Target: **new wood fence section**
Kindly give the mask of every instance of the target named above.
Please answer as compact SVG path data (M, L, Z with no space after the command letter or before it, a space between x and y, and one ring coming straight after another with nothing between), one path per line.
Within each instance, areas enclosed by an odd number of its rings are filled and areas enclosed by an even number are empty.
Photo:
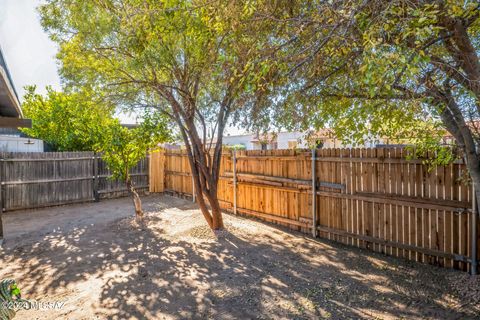
M219 193L222 209L234 211L234 191L237 198L236 209L238 213L287 226L310 234L314 225L320 237L406 259L465 270L469 268L472 247L471 240L472 220L471 187L466 181L466 167L460 160L448 166L430 169L419 160L406 160L406 150L398 148L379 148L375 149L324 149L316 151L316 159L312 167L312 152L288 150L256 151L236 151L236 189L233 182L233 153L225 153L222 160ZM187 157L182 151L168 150L151 154L150 191L157 192L164 191L179 195L192 195L192 179ZM315 167L315 212L316 220L312 220L312 171Z
M0 153L0 207L4 211L44 207L48 206L90 201L126 195L128 193L123 182L110 179L111 174L100 157L92 152L48 152L44 153ZM148 190L148 159L144 158L132 170L132 180L136 187L142 191Z

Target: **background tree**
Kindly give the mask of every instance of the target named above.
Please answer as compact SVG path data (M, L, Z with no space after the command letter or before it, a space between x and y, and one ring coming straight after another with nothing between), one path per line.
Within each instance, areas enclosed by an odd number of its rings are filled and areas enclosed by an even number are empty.
M121 126L117 121L105 128L101 137L95 147L97 151L102 153L102 158L106 163L109 169L112 173L112 179L118 179L125 182L127 188L131 195L134 204L136 217L138 218L143 216L141 200L131 179L130 171L151 150L157 148L159 144L170 141L171 135L170 124L168 120L165 116L145 114L142 122L138 127L131 129Z
M69 93L55 91L51 88L47 88L47 95L43 96L35 92L35 86L26 87L26 93L23 100L22 107L25 117L32 119L32 128L25 128L20 130L32 137L41 139L48 143L54 151L92 151L105 127L109 127L115 120L113 119L114 109L113 105L108 103L88 89L83 88L77 92Z
M121 104L149 107L169 117L176 124L185 144L192 172L199 207L211 228L218 229L224 227L217 194L223 132L232 114L255 100L252 93L266 90L263 85L270 76L272 62L269 55L269 47L265 23L270 25L270 21L256 23L252 18L255 10L250 1L181 0L164 1L122 0L118 1L98 0L49 0L40 10L43 25L60 47L59 58L61 65L61 75L67 86L87 84L109 94L109 98ZM211 129L215 134L207 140L207 132ZM216 137L215 148L210 142Z
M35 87L27 87L27 92L24 98L23 108L25 115L33 120L32 128L22 130L29 135L43 140L50 144L57 151L95 151L101 153L103 158L112 174L112 179L118 179L125 182L126 186L132 197L137 218L142 216L141 200L131 180L130 171L140 160L146 156L149 150L155 148L160 144L171 140L172 133L171 122L163 115L146 112L140 115L143 122L137 127L129 129L121 125L118 119L114 118L114 112L115 108L112 103L102 97L99 91L94 92L84 87L77 87L75 91L65 92L57 92L48 87L46 97L35 93Z

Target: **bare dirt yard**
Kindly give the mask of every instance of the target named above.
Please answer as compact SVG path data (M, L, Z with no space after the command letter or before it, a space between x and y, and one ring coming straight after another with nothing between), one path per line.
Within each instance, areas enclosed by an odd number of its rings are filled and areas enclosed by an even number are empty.
M191 202L167 196L152 195L143 198L147 213L142 226L134 223L132 204L128 198L31 211L13 212L5 215L6 243L0 253L0 278L16 278L24 298L42 301L61 301L66 303L62 310L24 310L17 313L17 319L250 319L480 319L480 280L465 273L404 261L322 240L315 240L305 235L248 219L225 214L226 230L215 234L208 229L201 214Z

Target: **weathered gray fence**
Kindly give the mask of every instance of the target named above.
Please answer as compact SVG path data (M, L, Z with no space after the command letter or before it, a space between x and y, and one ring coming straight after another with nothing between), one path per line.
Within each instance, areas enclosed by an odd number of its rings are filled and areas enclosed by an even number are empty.
M128 193L123 182L110 179L111 175L101 157L91 152L48 152L46 153L0 153L0 200L2 211L25 209L98 200L102 198L111 198L125 195ZM138 163L132 170L132 178L134 185L141 191L148 189L148 157Z

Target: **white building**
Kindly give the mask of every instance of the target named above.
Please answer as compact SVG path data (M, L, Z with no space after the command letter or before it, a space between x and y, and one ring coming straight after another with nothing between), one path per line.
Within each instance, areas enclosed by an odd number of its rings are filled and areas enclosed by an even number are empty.
M5 152L29 152L31 151L40 152L44 151L43 141L26 137L22 137L22 133L16 129L20 127L31 127L31 121L28 119L24 119L19 101L7 65L0 47L0 151Z
M0 128L0 152L44 152L44 143L42 140L30 138L24 135L19 131L15 129L5 128Z
M330 129L319 130L313 137L307 137L306 133L298 132L281 132L264 135L254 134L248 134L231 136L229 135L223 137L223 144L228 146L239 145L243 145L246 150L259 150L288 149L305 149L310 148L313 143L308 142L315 140L321 142L323 148L347 148L352 146L343 144L341 140L335 138ZM376 144L381 143L381 141L373 141L370 143L366 143L364 147L375 147Z
M280 132L280 133L265 135L252 134L236 135L228 135L223 137L223 145L230 146L239 145L243 145L246 150L264 150L281 149L304 148L308 148L308 144L304 138L304 134L299 132Z
M322 145L322 148L352 148L352 145L343 143L343 142L335 137L330 129L323 129L308 137L306 133L298 132L283 132L264 134L254 134L228 135L224 136L222 143L225 146L243 146L247 150L265 150L288 149L310 149L315 143L312 141L316 141ZM383 145L388 144L388 140L379 138L379 139L368 140L361 146L357 146L355 147L373 148L379 145ZM183 142L165 145L166 149L178 149L183 148ZM212 144L216 145L216 140L214 140Z

